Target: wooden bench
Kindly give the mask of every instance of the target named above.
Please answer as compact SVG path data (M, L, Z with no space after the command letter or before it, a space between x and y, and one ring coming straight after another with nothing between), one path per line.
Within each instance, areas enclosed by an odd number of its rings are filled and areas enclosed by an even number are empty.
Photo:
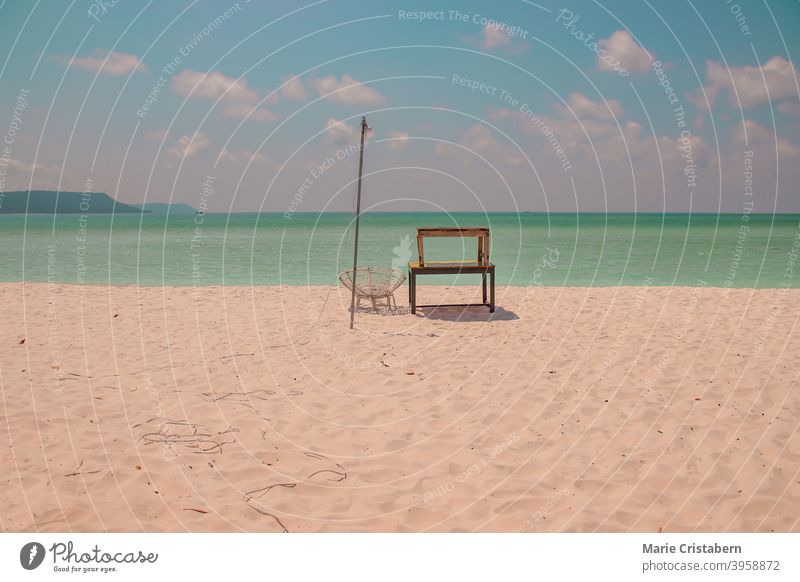
M408 263L409 275L409 301L411 308L411 313L416 313L416 307L454 307L487 306L492 314L495 310L495 266L489 262L489 249L490 233L488 228L478 227L443 227L439 228L417 228L417 242L419 257L419 261ZM482 303L425 305L416 305L416 276L421 275L436 275L447 274L451 275L466 274L482 274ZM473 261L425 261L424 248L424 242L425 237L474 237L478 239L477 248L477 259ZM487 298L487 275L489 276L490 284Z

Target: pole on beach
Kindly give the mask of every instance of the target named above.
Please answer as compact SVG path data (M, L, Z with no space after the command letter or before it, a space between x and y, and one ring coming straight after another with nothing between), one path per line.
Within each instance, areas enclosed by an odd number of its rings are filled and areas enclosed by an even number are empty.
M352 284L351 307L350 329L354 328L354 320L356 296L356 285L357 273L358 251L359 231L360 215L361 199L363 164L365 135L368 128L366 117L362 116L361 123L361 132L359 156L359 166L357 192L355 228L354 254Z

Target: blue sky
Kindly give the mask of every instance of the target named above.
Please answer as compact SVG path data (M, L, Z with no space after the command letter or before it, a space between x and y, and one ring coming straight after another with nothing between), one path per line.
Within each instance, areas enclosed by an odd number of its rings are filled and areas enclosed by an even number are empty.
M365 204L372 210L444 210L799 212L800 112L797 69L799 2L529 2L523 1L430 3L331 1L309 2L87 2L5 0L0 6L0 132L8 139L0 185L5 190L36 188L104 191L129 203L169 200L198 205L209 175L214 185L208 208L218 211L351 210L359 116L366 113L374 132L367 149Z

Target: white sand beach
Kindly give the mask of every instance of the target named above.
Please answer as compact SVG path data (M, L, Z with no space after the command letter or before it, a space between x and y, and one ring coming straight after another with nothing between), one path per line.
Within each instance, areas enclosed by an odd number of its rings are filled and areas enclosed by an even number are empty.
M6 531L446 531L637 531L800 531L800 395L798 388L800 291L661 287L584 288L498 287L498 311L490 317L487 309L422 311L414 315L356 314L357 330L348 330L349 295L343 288L271 287L143 288L0 283L0 445L0 528ZM421 287L420 302L471 299L472 288ZM405 305L405 286L396 296Z

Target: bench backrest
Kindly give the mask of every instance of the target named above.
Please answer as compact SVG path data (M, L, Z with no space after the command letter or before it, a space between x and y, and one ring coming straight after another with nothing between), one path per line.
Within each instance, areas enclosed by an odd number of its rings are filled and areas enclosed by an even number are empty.
M426 237L475 237L478 239L477 252L477 262L481 265L488 265L489 261L489 250L490 232L489 228L481 227L422 227L417 229L417 241L419 257L419 265L424 267L424 250L423 239Z

